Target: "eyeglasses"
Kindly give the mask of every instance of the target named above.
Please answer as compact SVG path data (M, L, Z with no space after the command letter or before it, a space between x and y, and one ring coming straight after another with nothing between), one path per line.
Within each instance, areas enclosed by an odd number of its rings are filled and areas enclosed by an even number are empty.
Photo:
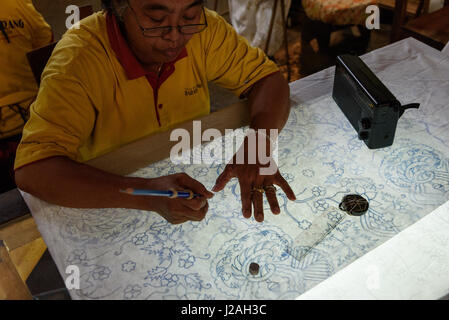
M167 26L150 28L146 28L142 27L139 21L136 13L127 0L129 7L133 13L135 17L136 21L138 25L141 30L144 37L161 37L171 32L173 28L176 28L181 34L186 35L190 35L201 32L208 27L205 11L203 6L202 10L204 17L205 24L195 24L172 26Z

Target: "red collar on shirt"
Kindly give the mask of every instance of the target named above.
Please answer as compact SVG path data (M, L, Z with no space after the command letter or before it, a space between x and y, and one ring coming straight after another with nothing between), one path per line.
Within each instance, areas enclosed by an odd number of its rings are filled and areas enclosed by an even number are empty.
M174 71L174 66L175 62L187 56L187 51L185 47L183 49L176 59L168 63L164 63L161 70L162 71L158 82L157 80L157 76L154 72L146 71L131 50L126 40L122 34L115 16L111 13L107 13L106 20L108 36L111 46L127 75L128 79L133 80L141 77L146 76L152 87L159 87L161 83L165 81Z

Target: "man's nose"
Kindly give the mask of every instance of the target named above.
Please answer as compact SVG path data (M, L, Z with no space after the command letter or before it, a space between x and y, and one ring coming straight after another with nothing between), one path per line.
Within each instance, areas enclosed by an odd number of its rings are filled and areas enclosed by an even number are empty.
M178 27L172 27L170 31L169 32L165 34L163 38L166 40L169 40L174 43L177 44L179 43L182 37L182 35L180 32Z

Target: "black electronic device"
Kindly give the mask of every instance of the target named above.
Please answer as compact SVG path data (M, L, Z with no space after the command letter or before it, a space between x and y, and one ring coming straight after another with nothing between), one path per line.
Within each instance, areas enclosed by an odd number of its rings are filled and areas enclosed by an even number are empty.
M359 57L354 55L347 54L338 56L336 66L332 97L350 122L358 134L359 139L363 140L369 149L376 149L390 146L393 144L397 123L399 119L407 108L419 108L419 104L415 103L403 106L388 89Z

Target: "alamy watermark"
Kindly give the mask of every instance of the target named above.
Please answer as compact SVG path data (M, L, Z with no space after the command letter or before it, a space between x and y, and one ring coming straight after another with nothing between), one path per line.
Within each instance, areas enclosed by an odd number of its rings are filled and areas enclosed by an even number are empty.
M80 18L80 10L78 6L76 5L70 5L66 7L65 13L69 15L66 20L65 25L67 29L73 29L71 28L79 29L80 27L80 22L79 24Z
M67 277L65 280L65 285L68 290L76 289L79 290L80 288L80 271L78 266L74 265L68 265L66 268L65 273L69 275Z
M370 5L366 7L365 12L365 13L369 15L365 21L365 25L367 29L371 30L376 29L380 29L380 10L378 6L376 5Z
M170 141L179 141L171 148L170 155L170 160L175 164L257 164L261 165L260 170L260 175L272 175L277 172L278 152L278 129L272 129L267 130L263 129L253 130L255 129L225 129L224 137L219 130L214 128L205 129L202 133L201 126L201 121L193 121L192 137L188 130L180 128L173 130L170 135ZM201 142L211 142L203 146Z
M366 20L365 23L366 28L370 30L375 29L380 29L380 9L378 5L370 5L365 8L365 13L369 15ZM80 19L80 11L79 6L75 5L70 5L66 7L65 13L69 15L66 20L65 24L67 29L76 28L74 29L79 29L80 27L79 23Z

